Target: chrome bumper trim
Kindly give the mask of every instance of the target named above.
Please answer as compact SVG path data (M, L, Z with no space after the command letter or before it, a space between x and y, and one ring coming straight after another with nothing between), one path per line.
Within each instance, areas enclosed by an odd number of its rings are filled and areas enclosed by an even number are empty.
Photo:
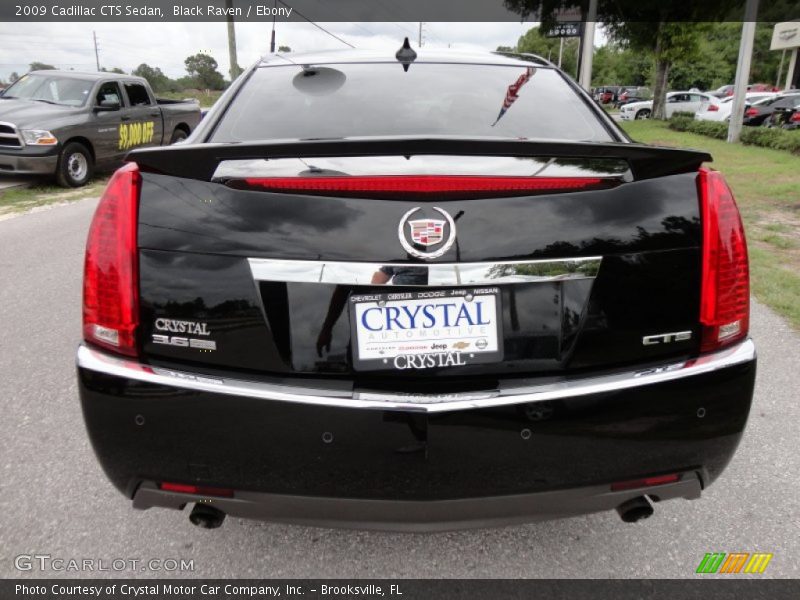
M101 373L159 385L191 390L279 401L345 408L385 410L432 413L520 404L610 392L676 380L712 372L754 360L756 355L754 343L749 339L735 346L690 360L666 364L652 368L578 378L554 378L528 385L501 385L495 389L465 393L441 394L414 394L390 393L358 389L324 389L210 376L146 365L127 359L110 355L83 345L78 348L77 367Z
M386 263L286 260L250 258L249 263L253 278L258 281L268 281L302 283L320 283L342 285L398 285L429 286L488 285L558 281L596 278L602 259L599 255L594 257L545 260L486 262L476 263ZM419 269L421 275L427 275L428 284L371 284L373 274L386 267L405 269Z

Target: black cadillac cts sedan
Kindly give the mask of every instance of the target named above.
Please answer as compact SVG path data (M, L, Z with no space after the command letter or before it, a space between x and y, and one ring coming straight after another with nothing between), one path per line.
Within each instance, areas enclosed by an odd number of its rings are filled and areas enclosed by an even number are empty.
M429 530L505 524L614 509L628 522L649 516L658 501L695 498L719 476L734 453L748 418L756 368L755 349L748 336L749 282L745 234L731 190L703 152L637 145L564 73L536 55L418 53L406 48L395 54L357 52L272 56L252 66L234 83L184 145L133 151L108 184L89 231L84 272L83 340L77 356L80 397L91 442L109 479L137 508L194 506L190 520L201 527L218 527L226 515L296 523L382 529Z

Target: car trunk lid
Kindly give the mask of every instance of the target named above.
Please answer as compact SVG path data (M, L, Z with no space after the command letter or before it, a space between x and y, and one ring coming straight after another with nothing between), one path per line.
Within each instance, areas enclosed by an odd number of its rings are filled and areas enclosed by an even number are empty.
M699 165L710 158L704 153L621 144L442 139L395 139L256 144L211 144L135 152L130 156L143 170L138 232L141 300L140 346L148 361L283 376L323 376L359 380L374 386L409 385L408 370L415 372L417 385L474 381L536 374L576 372L697 352L701 236L696 178ZM446 335L410 339L401 347L365 326L409 325L402 318L432 302L450 303L457 329ZM646 344L645 337L683 332L683 337ZM410 356L437 354L435 358L394 361L397 352ZM374 334L372 351L358 338ZM476 313L470 297L488 312ZM420 243L426 231L433 244Z

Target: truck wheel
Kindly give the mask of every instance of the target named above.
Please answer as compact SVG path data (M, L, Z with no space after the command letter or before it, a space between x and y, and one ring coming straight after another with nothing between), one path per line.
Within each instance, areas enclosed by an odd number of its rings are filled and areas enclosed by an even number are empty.
M651 111L648 109L643 109L636 112L635 117L636 120L649 119L650 117Z
M86 184L92 177L94 170L94 162L91 154L87 148L82 144L78 142L70 142L63 149L59 157L58 166L56 172L56 179L58 184L63 187L80 187Z
M187 138L188 135L184 129L176 128L173 133L170 140L170 144L174 144Z

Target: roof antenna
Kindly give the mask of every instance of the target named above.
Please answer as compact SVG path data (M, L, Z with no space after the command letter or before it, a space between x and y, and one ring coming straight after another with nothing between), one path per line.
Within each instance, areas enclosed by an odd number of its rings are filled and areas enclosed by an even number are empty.
M411 48L408 37L405 37L404 43L395 55L398 61L402 63L404 71L407 72L411 63L417 58L417 53Z

